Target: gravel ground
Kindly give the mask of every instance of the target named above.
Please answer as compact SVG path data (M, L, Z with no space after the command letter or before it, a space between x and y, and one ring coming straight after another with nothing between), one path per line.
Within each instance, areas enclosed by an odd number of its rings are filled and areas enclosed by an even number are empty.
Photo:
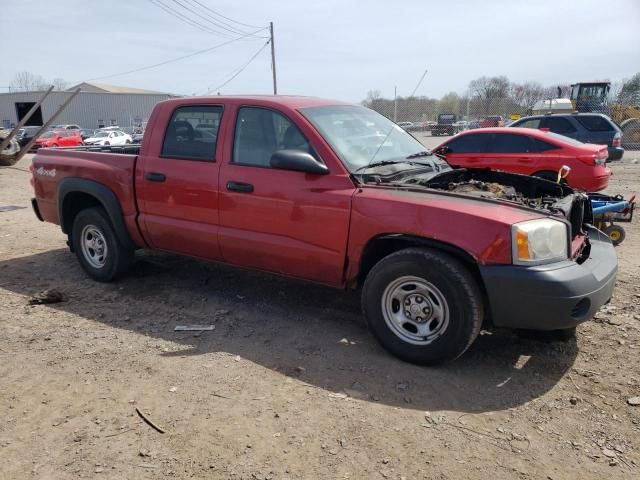
M0 479L110 478L115 479L195 478L250 479L319 478L460 479L566 479L639 478L640 463L640 406L631 406L628 399L640 395L640 232L637 221L627 227L627 240L617 248L620 268L614 299L594 320L579 327L576 339L564 344L521 338L507 331L484 332L461 360L434 369L408 365L386 354L365 329L357 295L164 254L141 253L130 277L106 286L86 279L57 226L38 222L29 207L0 213L0 379ZM0 168L0 206L28 207L32 193L26 170L31 158L26 158L15 168ZM609 192L627 194L640 191L640 151L613 165L614 175ZM52 287L66 295L62 303L29 306L29 296ZM214 331L174 333L176 324L214 324ZM136 408L165 431L160 434L141 419Z

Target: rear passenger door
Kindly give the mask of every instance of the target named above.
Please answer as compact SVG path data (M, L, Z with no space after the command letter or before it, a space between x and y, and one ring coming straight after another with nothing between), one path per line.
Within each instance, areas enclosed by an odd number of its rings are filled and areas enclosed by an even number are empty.
M218 171L218 162L220 147L217 141L220 122L224 111L222 105L180 105L170 112L163 112L156 123L158 131L154 130L148 142L148 150L139 157L136 178L140 215L139 219L146 241L157 249L211 259L220 259L220 252L218 242ZM205 133L203 125L211 127Z
M580 140L579 136L579 132L577 128L573 125L571 121L566 118L560 117L549 116L543 118L540 124L540 129L547 129L552 132L572 138Z
M234 124L233 145L225 151L225 159L221 166L219 183L220 195L220 245L224 259L233 264L335 285L341 284L344 274L351 202L355 187L346 170L319 157L318 145L314 146L296 123L283 112L259 106L239 106ZM270 158L274 152L281 149L305 151L329 167L329 174L322 175L270 168Z
M516 173L528 175L534 172L540 153L536 151L534 144L531 138L527 135L511 133L491 133L487 149L487 157L491 158L491 168Z

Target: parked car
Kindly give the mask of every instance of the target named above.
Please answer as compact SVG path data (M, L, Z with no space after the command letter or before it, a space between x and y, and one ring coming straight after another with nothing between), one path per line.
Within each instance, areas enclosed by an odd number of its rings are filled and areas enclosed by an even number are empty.
M509 127L543 129L575 139L585 143L604 144L608 146L608 161L620 160L625 152L621 145L622 141L622 131L609 117L600 113L572 113L570 114L550 114L525 117L513 123Z
M95 130L91 129L81 129L80 132L82 139L85 140L93 136L95 132Z
M470 122L468 121L463 120L459 120L459 121L453 123L453 125L456 130L456 132L460 132L465 130L469 128Z
M587 144L550 132L532 129L507 127L509 128L488 128L466 131L446 141L434 149L435 152L443 154L452 166L468 168L490 168L548 179L556 182L558 170L564 165L570 166L571 171L566 181L572 187L595 193L607 187L611 173L606 166L607 146Z
M126 134L121 131L117 130L103 131L98 131L84 141L85 145L100 145L104 146L113 145L123 145L132 143L132 139L130 135Z
M513 328L572 331L576 325L591 318L612 296L617 266L615 250L604 234L593 227L587 197L567 186L532 177L481 169L454 169L385 117L365 107L306 97L282 96L218 96L172 99L158 103L153 110L142 145L123 151L100 152L45 150L33 157L34 212L39 219L60 225L86 274L97 281L111 281L131 268L135 249L157 249L343 288L362 288L363 309L371 330L386 349L405 360L425 365L455 359L473 343L484 323ZM216 135L204 136L196 126L202 117L221 119Z
M135 144L141 144L144 136L144 132L140 133L134 133L132 136L132 143Z
M49 127L50 130L81 130L80 126L76 124L61 124L59 125L54 125Z
M41 148L72 147L82 145L83 141L80 135L80 130L51 130L44 133L37 139L31 149L32 150L37 150Z
M404 130L409 131L413 129L414 124L411 122L398 122L397 125L404 129Z
M25 126L18 131L16 138L20 146L23 147L27 145L31 140L35 134L39 131L41 127L37 126Z
M480 128L503 127L505 124L504 117L497 115L492 116L488 116L483 118L479 120L479 126Z

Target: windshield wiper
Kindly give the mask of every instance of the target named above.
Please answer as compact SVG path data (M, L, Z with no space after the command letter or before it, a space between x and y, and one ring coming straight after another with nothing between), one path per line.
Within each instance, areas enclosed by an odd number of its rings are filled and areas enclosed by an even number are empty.
M381 161L372 163L358 168L353 172L357 172L363 170L380 166L396 164L404 163L408 163L410 164L413 162L401 161L394 161L384 160L386 161Z
M433 154L429 151L424 150L426 151L421 151L407 156L406 159L410 159L415 158L426 156L430 156Z

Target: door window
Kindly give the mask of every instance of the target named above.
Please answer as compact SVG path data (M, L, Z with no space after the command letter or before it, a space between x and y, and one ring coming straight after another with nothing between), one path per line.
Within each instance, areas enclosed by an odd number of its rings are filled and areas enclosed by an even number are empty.
M540 125L541 119L539 118L533 118L531 119L525 120L512 125L513 127L524 128L538 129Z
M613 130L613 126L608 120L603 117L596 115L587 115L583 116L579 115L575 117L578 122L585 128L590 131L597 132L608 132Z
M532 152L543 152L552 150L559 149L560 147L536 138L530 138L532 145Z
M174 112L165 133L161 156L181 159L201 161L215 161L215 154L218 130L223 110L222 106L200 105L178 107Z
M560 117L550 117L545 119L543 127L546 128L555 133L561 134L565 134L572 133L576 132L576 128L572 125L570 121L564 118Z
M486 146L489 135L482 133L472 134L463 135L453 140L445 145L449 148L451 153L459 154L470 153L481 153L486 151Z
M269 167L272 154L277 150L286 149L300 150L311 153L309 144L298 128L289 120L281 114L264 108L248 107L243 107L239 109L236 125L232 163L264 167Z
M492 135L492 137L488 151L494 153L527 153L532 150L528 135L523 135L504 133L506 134L497 133Z

